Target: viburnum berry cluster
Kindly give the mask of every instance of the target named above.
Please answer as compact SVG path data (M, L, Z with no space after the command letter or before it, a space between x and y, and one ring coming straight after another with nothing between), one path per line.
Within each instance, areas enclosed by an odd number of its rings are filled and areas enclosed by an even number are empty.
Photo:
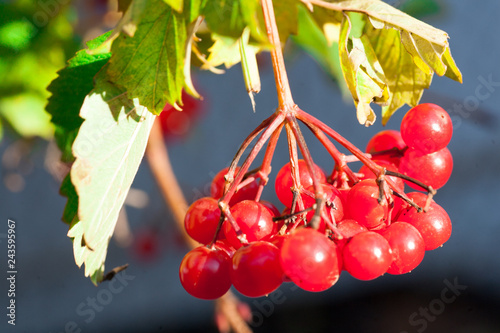
M426 251L436 249L449 239L451 232L451 222L445 210L432 200L436 190L444 185L450 177L453 165L451 154L446 147L452 137L452 122L447 112L435 104L420 104L410 110L402 120L400 131L386 130L378 133L371 139L364 153L322 122L295 106L286 110L279 109L252 132L243 143L229 168L222 169L215 177L211 185L211 196L199 199L190 206L185 217L185 229L192 238L203 245L187 253L180 266L180 279L183 286L191 295L203 299L213 299L224 295L232 285L244 296L257 297L269 294L285 282L292 282L304 290L316 292L325 290L336 284L343 269L359 280L372 280L384 274L402 274L410 272L420 264ZM283 127L287 133L290 161L279 170L275 178L274 187L278 199L284 207L280 210L272 203L260 200L263 189L268 184L272 157ZM314 163L299 126L298 120L310 129L327 150L334 161L332 172L327 174ZM250 171L250 165L268 140L261 166ZM242 154L261 132L243 165L237 166ZM353 172L347 163L360 161L364 164L358 172ZM330 138L345 147L352 155L341 154ZM405 184L422 192L404 193ZM297 145L304 158L298 159Z

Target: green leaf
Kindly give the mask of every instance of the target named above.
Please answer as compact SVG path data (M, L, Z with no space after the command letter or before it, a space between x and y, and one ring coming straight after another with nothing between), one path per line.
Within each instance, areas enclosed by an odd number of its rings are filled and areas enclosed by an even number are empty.
M184 0L163 0L164 2L170 6L175 10L180 13L183 11Z
M78 196L76 192L75 188L72 184L70 174L68 173L61 183L60 194L68 199L63 214L62 218L63 222L70 224L77 218L78 208Z
M386 86L384 72L378 61L369 41L363 36L360 38L348 38L351 24L348 16L346 14L343 22L342 22L339 41L339 51L341 63L341 67L348 87L351 92L356 108L358 121L365 126L369 126L373 124L376 118L375 114L369 104L373 101L380 103L385 103L389 97L389 93Z
M232 1L222 0L212 0L207 2L203 10L206 22L210 30L218 34L235 38L239 38L242 34L245 27L249 27L252 37L260 42L267 42L266 32L261 25L262 19L262 11L259 0L236 0Z
M155 114L159 114L163 109L166 103L173 105L181 101L181 94L184 81L183 68L184 64L186 36L186 21L182 14L177 13L161 0L149 1L144 12L149 15L141 20L133 37L122 34L113 42L112 49L113 56L111 58L108 73L110 80L118 86L127 90L129 98L138 98L141 104Z
M47 90L52 93L45 110L52 116L51 121L56 127L55 134L56 141L62 153L62 161L69 162L73 160L71 146L81 124L83 120L79 116L80 109L86 95L93 89L94 77L97 73L107 62L111 55L109 52L100 54L89 54L86 49L77 52L75 56L68 61L68 65L63 69L58 72L58 77L48 86ZM110 31L87 43L88 50L93 50L99 47L109 37Z
M280 1L274 1L274 10L276 19L276 23L279 29L279 34L281 43L285 43L290 35L290 34L295 35L297 34L298 30L299 1L295 0L284 0ZM304 9L303 6L300 6L301 9Z
M121 9L125 11L122 17L116 26L112 31L105 42L104 42L98 47L88 52L91 53L102 53L111 52L111 48L113 43L117 37L121 34L125 34L129 36L129 37L133 37L140 21L145 15L144 14L148 0L133 0L135 1L126 2L121 5Z
M423 71L415 64L411 55L407 51L400 41L400 32L394 29L378 29L370 28L374 30L369 33L370 39L378 59L384 71L389 89L391 93L388 105L382 108L382 123L386 124L389 119L396 110L405 104L412 106L417 105L425 89L429 88L432 80L432 74Z
M342 92L343 96L349 96L349 91L345 83L340 63L338 42L340 27L340 20L338 26L335 30L335 25L328 18L323 16L326 11L321 8L317 8L312 14L302 6L299 9L298 30L297 35L291 37L292 41L303 49L317 61L320 65L333 79L337 81ZM333 29L337 32L330 34ZM319 27L322 26L323 30Z
M382 85L376 80L370 80L364 75L369 73L356 71L357 60L362 58L355 49L352 55L346 46L339 46L344 49L344 56L342 60L344 75L358 108L358 117L360 121L366 119L368 125L374 115L372 110L364 103L369 103L367 98L360 98L360 91L368 97L370 93L374 95L373 101L382 105L382 122L385 124L392 114L400 107L405 104L414 105L418 102L424 89L429 87L433 74L443 75L462 83L462 76L451 55L448 42L448 35L444 32L414 18L379 0L354 0L330 2L319 0L303 0L307 5L339 12L355 12L366 16L362 39L365 50L375 50L373 59L377 59L384 73L384 77L380 77L388 89L389 96L380 98L376 97L377 87ZM357 79L363 79L365 89L361 91L355 83ZM359 100L364 100L363 104L359 104ZM350 36L353 41L356 36ZM368 60L373 66L375 64Z
M74 238L76 264L85 263L85 275L93 277L98 281L102 275L108 244L114 230L119 213L143 157L149 134L155 118L145 107L139 104L138 99L130 100L124 90L110 84L104 70L96 77L96 87L86 98L79 114L84 120L73 146L73 153L76 159L71 168L71 180L78 195L78 222L74 222L67 236Z
M214 33L213 32L211 36L214 41L213 45L209 50L209 55L205 64L200 68L206 69L219 66L223 64L228 69L241 61L241 58L239 46L239 38L228 37Z

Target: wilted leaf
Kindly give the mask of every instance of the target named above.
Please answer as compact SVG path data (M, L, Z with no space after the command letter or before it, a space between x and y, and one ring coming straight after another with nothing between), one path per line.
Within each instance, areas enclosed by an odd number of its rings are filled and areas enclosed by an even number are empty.
M386 81L391 92L388 105L382 108L382 123L385 124L396 110L405 104L412 106L417 105L422 95L424 90L430 86L432 79L432 74L423 71L416 65L411 56L400 42L400 32L394 29L378 29L370 28L374 30L369 32L370 40L374 46L377 57L385 73Z
M357 116L359 123L367 126L372 125L376 118L375 114L370 105L371 102L376 102L380 104L385 103L389 97L389 93L386 86L384 72L378 61L369 41L363 36L360 38L348 38L350 29L350 22L349 18L346 14L342 23L339 41L339 51L341 63L341 67L348 87L351 92L357 111Z
M370 75L370 71L351 73L347 72L357 70L356 63L362 61L362 56L356 51L348 50L349 54L342 57L342 45L340 45L344 75L351 92L358 107L357 112L359 121L372 119L374 115L372 109L364 105L359 107L359 100L369 104L368 98L370 94L374 94L373 101L383 105L382 113L384 125L396 110L404 104L415 105L419 100L424 89L429 87L434 72L441 76L445 75L457 81L462 82L462 76L451 56L448 41L448 35L444 32L414 18L379 0L353 0L329 2L318 0L301 0L307 5L339 12L353 12L366 15L367 20L362 32L364 36L360 41L370 41L364 44L365 50L372 49L381 66L385 77L379 77L388 89L389 95L382 94L381 98L376 96L377 86L382 87L379 80ZM357 89L355 78L363 82L363 90ZM361 99L360 92L366 95ZM374 64L369 58L368 63ZM366 65L359 67L366 69Z

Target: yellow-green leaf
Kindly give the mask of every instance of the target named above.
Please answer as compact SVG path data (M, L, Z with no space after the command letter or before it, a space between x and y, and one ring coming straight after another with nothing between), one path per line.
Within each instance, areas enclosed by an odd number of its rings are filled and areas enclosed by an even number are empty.
M389 97L389 93L386 86L384 72L378 61L375 53L366 37L358 38L349 38L350 24L349 16L345 15L341 26L339 42L339 50L341 65L345 80L353 98L356 108L358 121L365 126L369 126L373 124L376 118L374 111L369 104L374 101L380 104L385 103Z
M398 30L392 29L374 29L372 26L373 31L369 31L368 35L371 41L378 59L384 71L389 90L391 92L388 105L382 107L382 123L386 124L389 119L396 110L405 104L412 106L417 105L421 97L424 90L430 86L432 79L432 74L424 72L420 67L415 64L411 55L407 51L400 41L400 34Z
M170 6L175 10L180 13L184 10L183 9L184 0L162 0Z

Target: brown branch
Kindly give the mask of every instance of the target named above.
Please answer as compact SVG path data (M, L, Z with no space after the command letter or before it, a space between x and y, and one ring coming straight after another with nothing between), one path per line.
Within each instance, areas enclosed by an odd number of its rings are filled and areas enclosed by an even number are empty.
M180 187L170 162L166 145L164 141L159 123L155 122L150 135L146 151L146 155L153 175L166 203L173 215L177 226L182 234L185 241L192 249L201 245L189 237L184 228L184 217L188 208L188 204ZM215 301L216 311L220 311L227 319L235 333L248 333L252 332L248 325L237 310L238 300L230 291L223 296Z

